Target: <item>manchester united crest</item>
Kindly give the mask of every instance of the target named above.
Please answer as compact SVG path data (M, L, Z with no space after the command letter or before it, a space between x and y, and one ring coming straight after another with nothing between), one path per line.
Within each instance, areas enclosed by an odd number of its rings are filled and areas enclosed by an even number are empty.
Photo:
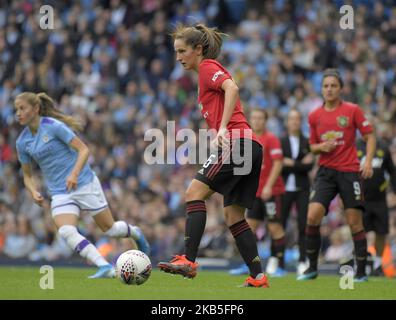
M349 122L349 118L346 116L341 116L337 117L337 122L338 126L342 128L346 128L348 126Z

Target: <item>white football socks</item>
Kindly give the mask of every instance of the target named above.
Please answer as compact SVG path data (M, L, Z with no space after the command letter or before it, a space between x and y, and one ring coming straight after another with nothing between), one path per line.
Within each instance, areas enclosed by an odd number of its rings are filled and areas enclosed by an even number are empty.
M373 268L374 270L379 268L380 266L381 268L382 262L382 257L376 256L374 256L373 259L374 265L373 263Z
M110 237L131 237L135 240L137 240L138 236L133 226L124 221L116 221L112 226L111 228L107 230L104 234Z
M76 227L71 225L65 225L58 229L59 233L69 246L81 256L87 259L99 267L109 264L109 263L99 252L96 247L80 234L78 232Z

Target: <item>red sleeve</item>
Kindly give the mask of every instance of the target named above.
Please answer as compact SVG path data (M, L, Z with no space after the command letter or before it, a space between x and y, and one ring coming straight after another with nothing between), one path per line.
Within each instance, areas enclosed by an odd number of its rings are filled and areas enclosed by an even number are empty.
M373 132L373 129L370 123L365 116L361 108L360 107L356 107L354 114L354 121L355 125L358 129L362 135L364 135Z
M231 76L224 70L214 63L209 62L205 62L200 66L199 73L199 78L200 82L204 87L209 88L213 90L219 91L223 90L221 88L223 82L227 79L231 79Z
M313 114L310 114L308 118L310 133L309 143L312 144L316 144L320 142L319 138L317 137L316 130L316 125L315 121L314 116Z
M274 136L273 135L269 141L269 153L272 160L279 160L283 159L283 154L282 152L280 140L276 137Z

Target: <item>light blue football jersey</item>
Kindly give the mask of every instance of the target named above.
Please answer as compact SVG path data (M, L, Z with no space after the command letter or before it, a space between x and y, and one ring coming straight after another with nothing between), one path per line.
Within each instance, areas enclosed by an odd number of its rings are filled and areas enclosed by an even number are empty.
M31 163L32 159L39 165L51 195L62 194L68 193L66 186L66 179L70 174L76 162L79 153L69 146L70 141L75 137L75 133L64 123L56 119L49 117L41 117L38 130L34 136L27 126L19 136L16 142L16 146L19 160L22 164ZM93 181L94 173L87 162L79 174L77 188Z

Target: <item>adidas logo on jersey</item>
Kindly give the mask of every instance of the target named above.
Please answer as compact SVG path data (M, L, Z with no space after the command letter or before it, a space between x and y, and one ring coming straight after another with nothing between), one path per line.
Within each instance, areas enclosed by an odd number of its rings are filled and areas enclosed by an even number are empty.
M219 76L224 74L224 72L220 70L218 71L213 75L212 80L214 82L216 81Z

